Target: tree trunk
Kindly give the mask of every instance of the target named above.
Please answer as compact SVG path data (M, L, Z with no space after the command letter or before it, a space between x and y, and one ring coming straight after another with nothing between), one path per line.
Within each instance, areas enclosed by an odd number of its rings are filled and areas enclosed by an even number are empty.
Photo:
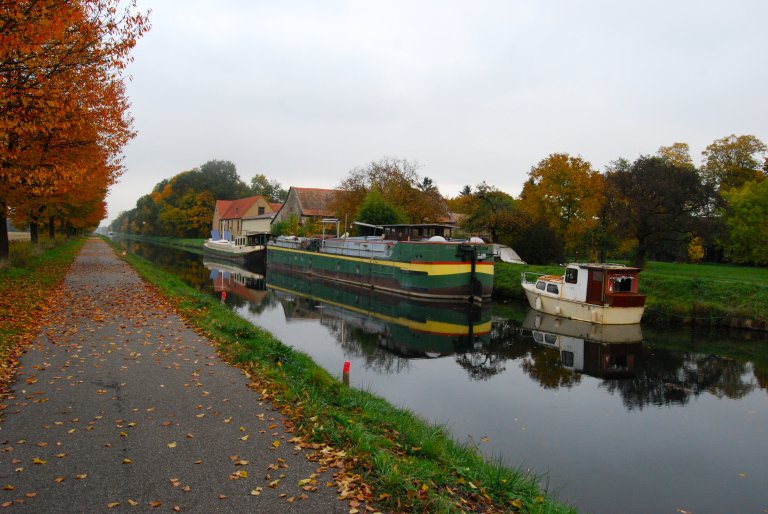
M48 226L49 238L51 242L55 241L55 219L53 215L49 216Z
M9 241L7 221L7 206L4 200L0 200L0 224L2 225L0 228L0 259L8 259L9 255Z
M38 244L39 240L39 230L38 219L36 215L32 215L31 218L29 227L30 231L30 240L32 244Z

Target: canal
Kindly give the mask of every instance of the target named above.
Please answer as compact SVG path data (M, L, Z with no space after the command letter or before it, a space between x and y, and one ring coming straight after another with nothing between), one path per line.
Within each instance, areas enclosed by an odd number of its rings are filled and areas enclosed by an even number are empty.
M185 251L125 239L122 245L220 299L243 317L273 333L281 341L304 352L333 375L341 376L344 361L351 362L350 385L369 391L432 422L445 425L457 440L477 447L487 458L529 471L547 492L587 513L767 512L768 504L768 337L765 333L644 326L602 328L540 315L521 304L473 306L466 304L433 305L289 275L256 274Z

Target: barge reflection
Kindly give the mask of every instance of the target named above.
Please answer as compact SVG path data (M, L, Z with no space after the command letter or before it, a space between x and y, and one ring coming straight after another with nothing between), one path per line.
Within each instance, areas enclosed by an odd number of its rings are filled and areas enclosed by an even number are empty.
M491 309L488 304L478 305L467 302L439 302L420 300L326 280L321 278L310 278L270 270L267 276L267 288L280 299L287 320L316 319L322 324L330 327L343 342L354 340L369 342L374 339L377 347L407 358L431 358L474 350L489 345L491 330Z

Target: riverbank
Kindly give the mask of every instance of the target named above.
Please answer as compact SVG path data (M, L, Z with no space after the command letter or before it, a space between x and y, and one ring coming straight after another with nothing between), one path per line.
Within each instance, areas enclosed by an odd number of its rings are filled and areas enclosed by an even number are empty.
M646 307L642 323L655 325L672 324L691 324L768 331L768 269L727 265L703 264L685 264L649 262L640 275L640 291L647 295ZM520 273L526 271L535 273L562 274L562 268L557 266L537 266L496 263L495 272L494 299L499 300L512 299L526 301L520 282Z
M574 511L548 498L535 483L535 477L484 461L475 448L456 444L443 428L427 424L411 413L396 409L385 401L368 393L344 386L305 355L291 349L266 332L245 321L209 295L196 291L176 277L160 271L146 261L130 253L125 258L148 282L152 283L181 315L208 337L216 341L222 357L247 371L258 391L279 405L282 413L288 416L299 434L304 434L310 444L327 444L339 450L337 458L352 470L345 479L352 493L361 499L374 501L386 511L433 512L570 512Z

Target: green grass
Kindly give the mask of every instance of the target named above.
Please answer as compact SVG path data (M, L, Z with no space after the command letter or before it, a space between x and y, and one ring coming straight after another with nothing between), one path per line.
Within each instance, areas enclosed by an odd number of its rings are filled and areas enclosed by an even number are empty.
M369 498L387 511L428 512L574 512L571 508L557 503L538 488L533 476L484 460L475 448L456 443L443 427L428 424L409 411L395 408L386 401L367 392L345 386L313 362L311 358L283 344L261 328L255 327L209 296L190 287L177 277L163 272L138 256L130 254L125 258L145 279L154 284L182 315L220 345L220 351L228 360L237 363L249 372L257 388L277 403L304 437L316 443L327 444L346 453L346 459L373 491Z
M649 262L640 275L640 291L647 295L646 308L643 318L643 323L690 323L767 330L768 326L768 269L726 265ZM520 284L520 271L543 273L562 274L562 268L557 266L534 266L497 263L495 269L495 282L494 297L499 300L510 299L526 300Z

